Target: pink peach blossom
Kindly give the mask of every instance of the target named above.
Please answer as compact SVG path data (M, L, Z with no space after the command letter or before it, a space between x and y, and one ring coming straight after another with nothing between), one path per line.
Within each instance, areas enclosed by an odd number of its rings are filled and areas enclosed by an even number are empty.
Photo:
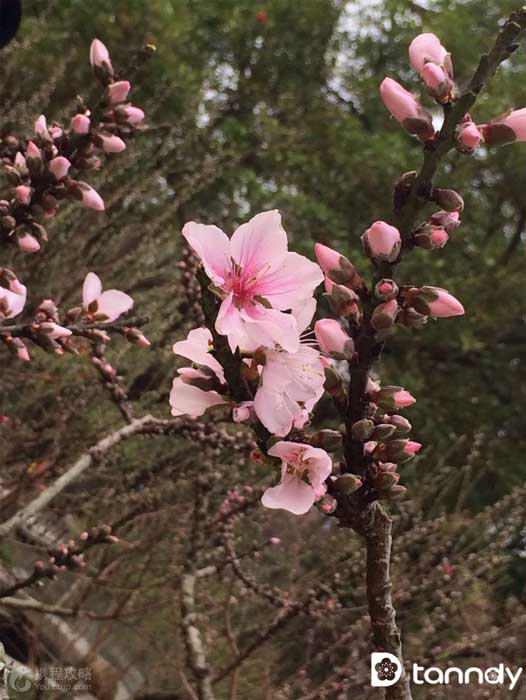
M294 354L277 348L268 348L264 350L265 361L260 371L260 382L254 401L254 410L261 423L272 433L284 438L293 428L302 429L309 418L309 414L323 394L325 378L321 354L304 341ZM316 306L316 300L312 299L291 311L296 320L299 333L303 332L311 322Z
M434 248L441 248L445 246L449 239L447 232L442 228L433 228L430 237L431 242Z
M462 305L455 297L445 290L438 288L433 288L433 290L436 294L436 299L429 301L428 304L430 310L430 314L436 317L448 317L462 315L465 313L464 307Z
M35 122L34 127L35 136L36 134L43 142L51 143L53 139L52 139L48 129L47 124L46 117L41 114Z
M72 332L68 329L53 322L44 322L40 324L40 328L52 339L56 340L57 339L64 338L72 335Z
M82 296L83 306L84 312L94 316L97 320L101 320L105 323L113 322L121 315L131 309L134 303L132 298L128 295L121 291L115 290L102 291L102 284L100 279L95 273L89 272L84 280Z
M170 403L173 416L187 415L196 418L204 414L207 409L217 405L228 404L227 400L216 391L203 389L197 384L210 381L210 375L199 369L183 368L178 371L179 376L174 379L170 396ZM185 340L175 343L173 347L174 352L190 360L197 365L210 370L220 383L224 383L224 375L223 368L210 352L212 336L209 330L205 328L199 328L191 331Z
M482 139L482 131L472 122L468 122L460 128L458 135L458 139L461 145L469 149L474 149L479 145Z
M412 396L410 392L404 389L400 389L393 394L393 398L395 406L395 408L404 408L413 405L417 400Z
M427 87L434 93L440 95L448 90L449 79L447 74L442 67L433 63L427 63L422 70L422 78Z
M215 326L219 333L227 336L231 350L255 351L260 346L271 348L277 345L289 352L295 352L299 346L299 335L297 322L293 315L282 312L311 298L314 290L323 279L320 269L316 264L297 254L287 251L287 236L281 224L281 217L278 211L269 211L257 215L237 229L230 239L217 227L190 222L183 229L183 235L202 262L206 273L223 296Z
M401 245L401 237L397 228L388 224L383 221L376 221L365 233L362 238L364 245L372 257L381 260L392 262L398 257Z
M281 441L272 446L268 451L269 456L280 457L282 464L280 484L266 490L262 498L262 503L265 507L275 509L284 509L296 515L301 515L307 513L314 503L325 495L327 489L325 483L332 470L332 463L328 454L320 448L314 448L306 444Z
M58 181L64 179L67 175L71 166L70 161L66 158L62 156L58 156L49 161L49 170Z

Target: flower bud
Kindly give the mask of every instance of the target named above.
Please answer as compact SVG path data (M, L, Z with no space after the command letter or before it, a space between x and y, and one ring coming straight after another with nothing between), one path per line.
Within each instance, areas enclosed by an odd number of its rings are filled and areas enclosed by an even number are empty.
M361 479L356 475L347 473L342 475L335 480L334 485L337 491L346 495L350 495L361 487L362 483Z
M151 343L143 333L136 328L124 328L124 334L127 340L133 344L143 347L150 347Z
M432 198L438 205L448 212L454 212L463 210L464 206L463 198L454 190L438 188L433 188L432 194Z
M114 109L116 120L122 122L127 123L132 125L136 125L140 123L144 120L145 116L144 112L141 109L131 105L124 106L120 106Z
M414 240L416 245L425 249L430 250L444 247L449 239L448 235L444 228L434 226L427 224L425 224L415 231Z
M40 115L36 121L35 120L34 129L35 135L40 138L41 142L48 143L53 143L53 139L51 137L47 127L47 123L45 115Z
M379 407L385 410L395 410L407 407L415 403L416 399L406 390L401 387L395 386L386 386L372 394L371 398Z
M120 153L126 149L126 143L122 139L117 136L108 134L99 133L94 140L95 144L100 148L106 153Z
M398 464L406 462L412 459L421 448L423 444L407 439L396 439L383 444L381 447L381 457Z
M386 423L376 425L370 439L377 441L384 441L390 438L396 431L396 426Z
M438 101L442 103L450 101L454 88L454 84L450 79L446 72L442 67L430 62L424 66L421 76L430 94Z
M412 427L409 421L404 417L396 414L394 415L385 415L382 420L384 424L388 424L394 426L397 434L406 434L411 431Z
M314 247L315 253L319 264L326 276L333 282L340 285L348 285L351 289L363 286L363 281L352 264L347 258L336 251L317 242Z
M461 224L458 211L453 212L439 211L429 217L429 222L431 225L444 228L449 235L456 230Z
M342 378L334 367L330 366L331 367L324 367L324 373L325 377L324 388L330 395L336 398L343 398L345 395Z
M359 299L357 294L351 289L343 285L333 283L327 276L325 279L325 288L327 293L327 297L331 307L335 314L344 318L351 317L357 320L360 316Z
M421 106L415 96L398 83L390 78L385 78L380 87L380 94L385 105L395 119L410 133L418 136L423 140L427 140L433 137L435 132L433 127L431 115L425 110Z
M400 474L396 472L388 471L379 471L371 480L374 488L380 491L384 491L389 489L397 484L400 478Z
M401 246L401 237L397 228L382 221L377 221L362 235L362 242L369 255L375 259L389 262L393 262L398 257Z
M31 188L25 185L18 185L15 190L15 197L18 203L26 206L30 204L31 198Z
M72 131L77 134L85 134L89 133L91 124L90 118L84 114L77 114L72 118L70 126Z
M58 156L51 160L49 164L49 169L51 173L57 181L64 179L67 175L71 166L70 161L66 158L62 156Z
M419 313L436 317L441 318L463 315L465 311L461 303L447 291L437 287L425 286L419 289L414 288L410 289L406 296L407 301Z
M371 326L377 331L387 330L395 323L399 309L398 303L394 298L392 300L382 303L375 307L370 320Z
M318 447L330 452L334 452L341 448L342 444L342 435L339 431L328 429L324 429L309 438L309 444L314 447Z
M104 82L110 82L113 77L114 73L109 53L105 45L99 39L94 39L90 48L90 62L97 76Z
M447 50L442 45L437 36L431 33L424 33L417 36L411 43L409 47L409 57L411 65L418 74L421 74L426 64L430 62L440 66L446 66L451 73L452 78L452 66L450 69L450 55Z
M15 235L17 244L20 250L33 253L39 251L41 246L37 239L31 234L26 231L22 230L19 232L17 231Z
M380 299L384 301L391 301L389 300L394 299L398 296L399 290L397 284L393 280L389 279L381 279L375 287L375 295Z
M105 206L104 202L98 193L91 186L84 182L79 181L75 183L71 191L76 198L79 199L86 208L92 208L98 211L102 211L105 210Z
M526 108L510 111L494 119L488 124L480 127L485 141L488 145L502 145L516 141L526 141Z
M364 442L369 439L375 427L373 421L369 419L361 419L353 424L351 428L351 435L353 440L361 442Z
M316 322L314 329L317 341L323 353L335 359L350 359L354 353L354 342L342 327L340 323L333 319L324 319Z
M130 83L127 81L118 81L108 86L108 97L111 104L121 103L125 101L130 91L131 87Z
M461 149L467 151L468 153L473 151L480 143L483 137L480 129L471 121L467 121L459 126L457 134L457 139Z

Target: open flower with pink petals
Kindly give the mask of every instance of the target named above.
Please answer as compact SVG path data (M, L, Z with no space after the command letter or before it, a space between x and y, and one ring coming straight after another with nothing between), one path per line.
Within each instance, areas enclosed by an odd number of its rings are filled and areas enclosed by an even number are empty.
M134 302L132 298L127 294L121 291L112 289L102 292L102 283L99 277L95 273L89 272L84 280L82 298L83 296L83 308L85 313L95 318L96 320L109 323L114 321L132 308Z
M231 350L255 351L260 346L273 348L277 345L289 352L297 352L299 345L299 332L295 317L285 311L309 300L314 290L324 278L317 264L296 253L288 252L286 233L281 224L281 216L277 210L257 214L249 222L239 226L230 239L218 227L190 222L184 226L183 235L202 262L206 273L223 299L216 322L216 328L219 333L227 336Z
M314 406L323 394L325 378L320 353L309 345L309 341L305 339L294 353L289 353L277 347L264 349L265 362L261 369L260 383L254 401L254 410L261 423L272 433L284 438L294 427L300 429L305 425ZM301 308L293 311L300 333L308 326L313 316L316 304L313 298Z
M325 495L327 489L325 482L332 472L332 461L328 454L322 449L299 443L281 441L273 445L268 451L268 455L281 458L281 479L279 484L266 490L262 498L262 503L265 507L275 509L284 509L296 515L301 515L307 513L314 503Z
M188 367L177 370L179 376L174 379L170 395L170 405L174 416L188 415L193 418L203 415L207 409L217 405L227 404L229 402L220 393L211 387L224 384L225 379L223 369L210 351L212 336L209 330L205 328L191 330L186 340L175 343L173 347L174 352L192 361L197 367Z

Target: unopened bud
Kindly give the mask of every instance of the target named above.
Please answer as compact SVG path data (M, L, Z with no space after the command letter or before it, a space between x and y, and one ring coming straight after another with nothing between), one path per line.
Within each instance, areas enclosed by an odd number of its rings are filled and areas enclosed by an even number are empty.
M396 431L396 426L385 423L376 426L370 438L377 441L382 441L386 440L392 436Z
M393 280L389 279L382 279L376 284L375 289L375 295L383 301L388 301L397 297L399 292L399 289L397 285Z
M346 473L337 478L334 483L335 488L340 492L346 495L349 495L359 489L362 485L361 479L357 475Z
M433 188L431 197L436 204L448 212L462 211L464 207L464 201L460 194L453 190L440 188Z
M309 441L310 445L314 447L318 447L324 449L329 452L333 452L341 448L342 444L342 435L339 431L328 429L323 429L311 437Z
M351 435L353 440L363 442L369 439L375 427L373 421L369 419L363 419L354 423L351 428Z
M398 314L399 308L397 301L394 299L383 303L376 306L371 317L371 326L377 331L381 331L389 329L395 322Z

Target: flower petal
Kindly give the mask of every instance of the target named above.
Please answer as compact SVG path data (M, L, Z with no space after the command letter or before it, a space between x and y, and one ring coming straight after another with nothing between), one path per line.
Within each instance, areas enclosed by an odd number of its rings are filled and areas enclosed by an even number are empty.
M232 236L231 243L232 258L239 264L245 274L254 274L259 270L268 268L272 264L278 264L287 252L287 235L281 224L281 216L278 210L273 210L258 214L246 223L239 226Z
M204 365L212 369L221 380L225 379L223 369L220 364L209 351L209 346L212 341L212 335L207 328L198 328L189 332L186 340L176 342L173 347L173 352L186 358L199 365Z
M104 314L107 318L104 322L110 322L115 320L122 314L131 309L134 303L133 299L128 295L121 291L115 290L109 290L102 293L98 299L98 305L97 314Z
M89 272L86 276L83 285L83 290L82 294L83 300L83 304L86 308L102 294L102 283L99 277L94 272Z
M285 255L279 267L269 267L268 272L260 273L255 289L256 294L266 298L275 309L290 309L301 301L312 297L314 290L324 279L322 271L318 264L299 254L291 252Z
M250 341L252 351L261 346L271 348L278 345L288 352L292 353L296 352L299 346L299 334L296 320L293 316L274 309L265 308L262 304L254 303L241 308L239 313L244 322L244 330Z
M169 400L172 410L172 415L177 416L188 415L194 419L203 415L207 409L213 406L227 403L221 395L214 391L205 391L193 385L186 383L182 377L176 377L173 382Z
M230 248L230 242L226 234L217 227L212 225L205 225L194 222L189 222L183 227L182 234L201 261L209 278L216 284L221 285L224 283L232 267Z
M291 475L286 475L283 479L281 483L274 487L268 488L264 493L262 497L262 502L263 506L273 509L284 509L296 515L301 515L307 513L314 503L315 497L313 489L307 484L300 479L296 478Z
M285 393L262 386L257 390L254 402L254 409L257 416L266 429L273 434L284 438L291 431L294 419L291 403L287 398ZM298 413L302 412L299 405Z

